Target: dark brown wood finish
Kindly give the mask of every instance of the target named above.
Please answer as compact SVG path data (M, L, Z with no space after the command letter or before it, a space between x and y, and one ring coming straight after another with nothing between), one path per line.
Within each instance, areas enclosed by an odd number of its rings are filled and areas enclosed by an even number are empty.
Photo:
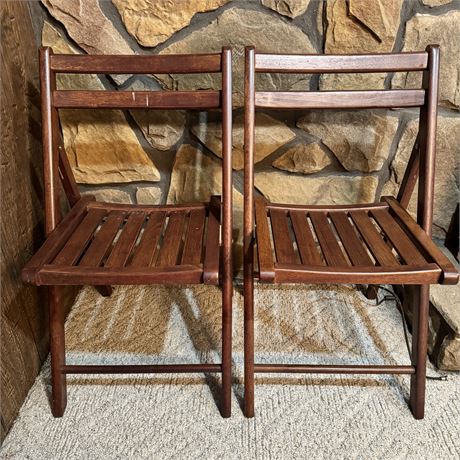
M244 97L245 104L244 121L244 187L243 250L243 275L244 307L244 412L247 417L254 417L254 247L255 243L254 234L254 148L255 126L255 47L245 47L245 56Z
M244 284L245 306L245 414L249 417L254 416L254 372L342 373L411 374L410 406L415 418L423 418L424 410L429 284L440 283L449 284L458 282L458 273L448 259L430 238L432 217L434 181L437 92L439 75L439 49L435 46L428 46L425 52L376 55L277 55L256 53L253 47L246 48L245 86L245 175L244 201L245 269ZM398 198L385 197L381 203L330 206L314 205L273 204L261 199L254 200L254 115L256 107L268 109L337 109L385 107L392 108L421 106L420 131L412 153ZM322 283L395 284L412 285L415 292L412 366L373 366L254 364L253 282L258 274L260 281L280 283ZM393 90L286 92L255 91L255 74L259 72L278 73L301 73L390 72L395 71L423 71L423 88L406 90ZM418 179L419 184L417 223L405 210ZM259 264L259 273L254 271L252 263L253 235L255 235Z
M102 108L159 109L212 109L221 107L221 95L220 91L140 91L94 91L60 90L58 91L53 91L53 105L57 108L79 108L83 109L96 108Z
M54 55L48 47L40 50L45 187L45 216L47 239L22 271L23 281L48 286L51 336L52 390L52 411L54 416L63 416L66 404L66 373L194 372L222 372L222 417L229 417L231 413L231 394L232 280L232 80L231 49L225 48L218 54L154 56L118 56ZM59 108L222 109L223 195L211 197L210 202L159 206L99 203L91 197L80 197L63 145L58 116ZM192 283L220 284L222 288L222 362L178 365L106 366L66 366L65 360L64 319L59 293L65 285L95 285L102 295L111 295L111 285L186 284ZM144 73L194 73L213 72L222 74L222 89L218 91L145 91L58 91L55 84L57 73L108 73L121 74ZM61 184L67 196L71 209L61 222L59 199Z

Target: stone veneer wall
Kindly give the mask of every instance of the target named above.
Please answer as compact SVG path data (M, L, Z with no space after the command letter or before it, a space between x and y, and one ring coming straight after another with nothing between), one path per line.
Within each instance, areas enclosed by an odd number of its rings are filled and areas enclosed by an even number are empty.
M74 53L164 54L219 51L224 44L234 47L234 126L235 238L241 240L243 142L242 121L243 46L252 45L263 52L325 53L393 52L425 49L426 44L439 43L442 50L434 231L436 237L444 239L451 222L459 192L458 165L460 146L460 2L445 0L270 0L176 0L41 0L46 12L42 30L42 43L52 47L55 52ZM274 201L320 204L372 201L382 194L396 193L417 132L416 111L367 110L361 111L259 113L257 117L255 182L259 192ZM220 193L220 127L218 114L163 111L67 111L62 114L65 145L77 179L83 190L109 201L148 203L178 202L207 199L211 193ZM326 76L284 75L260 76L258 87L283 90L349 88L405 88L419 83L415 75L398 74L330 75ZM210 89L220 83L211 75L114 76L68 75L60 78L58 85L65 88L116 89Z

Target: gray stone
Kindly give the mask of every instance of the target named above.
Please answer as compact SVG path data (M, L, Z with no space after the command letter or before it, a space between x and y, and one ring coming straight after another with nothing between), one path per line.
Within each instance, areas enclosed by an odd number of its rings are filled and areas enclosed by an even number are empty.
M283 15L293 18L298 16L304 13L307 9L309 5L311 0L262 0L262 4L267 7Z
M101 9L97 0L42 0L42 2L53 17L64 25L69 35L82 49L91 54L134 54L131 49L109 19L105 15Z
M255 185L269 201L282 203L303 204L315 205L318 204L344 204L374 202L376 190L378 182L378 178L374 176L361 176L339 175L339 174L324 176L306 176L294 175L274 170L272 171L259 172L255 174Z
M441 105L458 109L460 105L460 40L458 40L460 19L460 11L453 10L441 15L425 15L417 14L407 22L404 47L402 51L414 51L423 50L428 44L439 44L441 51L439 100ZM415 88L421 86L421 72L414 72L410 73L396 73L392 81L392 87L397 88Z
M203 28L192 32L184 38L166 47L160 54L219 52L223 46L232 46L234 57L233 80L234 102L238 105L242 105L243 97L244 65L244 46L254 45L259 52L286 53L313 53L317 52L306 35L297 27L267 13L238 8L232 8L223 12L219 17ZM220 77L212 74L201 74L192 76L173 75L169 76L157 76L166 87L179 90L202 89L221 89ZM309 89L310 76L294 74L260 74L257 78L257 87L264 88L268 90L286 90Z
M298 121L297 126L312 135L318 138L332 151L344 168L350 171L356 171L371 172L380 170L388 157L391 145L398 126L398 118L388 111L383 110L363 111L317 111L309 113Z
M255 117L255 136L254 159L255 163L259 162L286 143L295 138L294 132L288 128L285 124L265 114L258 112ZM193 134L210 149L213 153L222 159L222 133L221 122L204 122L192 127ZM243 169L244 165L244 115L240 114L234 118L232 134L233 136L233 168L237 170Z
M100 202L129 204L132 203L129 193L118 189L110 188L100 188L89 191L83 192L82 195L91 195L95 196L96 200Z
M291 172L295 172L307 174L311 174L321 171L334 163L329 155L324 150L319 143L311 143L309 144L298 144L290 148L281 156L272 163L273 166L279 169Z
M453 3L452 0L422 0L422 3L427 6L431 7L435 7L444 5L448 4Z
M161 199L162 193L160 188L156 187L143 187L141 188L137 188L136 193L136 198L137 204L148 205L155 205L161 203Z

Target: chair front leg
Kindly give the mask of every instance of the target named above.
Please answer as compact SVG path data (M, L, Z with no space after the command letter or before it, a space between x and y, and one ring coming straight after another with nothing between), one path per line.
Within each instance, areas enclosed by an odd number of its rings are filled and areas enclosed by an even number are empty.
M223 281L222 288L222 369L222 416L226 418L231 417L231 403L232 381L232 298L233 290L231 277L227 276Z
M244 412L246 417L254 417L254 280L252 270L252 264L249 269L245 269L244 290Z
M65 333L64 326L65 316L62 299L62 288L55 286L49 286L48 291L49 323L50 331L51 376L52 392L51 406L53 417L61 417L64 413L67 402L67 395L66 374L62 373L62 368L65 364Z
M412 363L415 367L415 374L411 375L410 398L410 407L413 414L416 419L424 419L425 396L426 370L429 308L429 285L418 286L413 289L412 318Z

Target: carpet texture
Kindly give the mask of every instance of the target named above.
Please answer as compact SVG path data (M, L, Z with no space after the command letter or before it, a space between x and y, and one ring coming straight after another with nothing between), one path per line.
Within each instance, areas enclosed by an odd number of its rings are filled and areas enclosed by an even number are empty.
M256 418L249 420L243 417L240 406L242 398L242 335L243 299L238 288L234 297L234 390L232 419L221 419L218 408L220 378L216 375L69 376L67 411L62 419L52 419L48 401L49 361L45 364L2 447L1 458L11 459L341 459L460 459L460 375L450 373L448 381L427 381L427 417L422 421L414 420L408 408L409 376L316 376L259 374L256 378ZM92 288L85 288L80 294L66 324L68 363L150 363L219 361L220 339L220 290L212 287L117 287L111 298L103 298ZM259 286L256 290L256 360L260 362L283 362L365 364L409 364L399 313L391 300L377 306L351 287ZM428 372L436 376L436 371L430 367Z

